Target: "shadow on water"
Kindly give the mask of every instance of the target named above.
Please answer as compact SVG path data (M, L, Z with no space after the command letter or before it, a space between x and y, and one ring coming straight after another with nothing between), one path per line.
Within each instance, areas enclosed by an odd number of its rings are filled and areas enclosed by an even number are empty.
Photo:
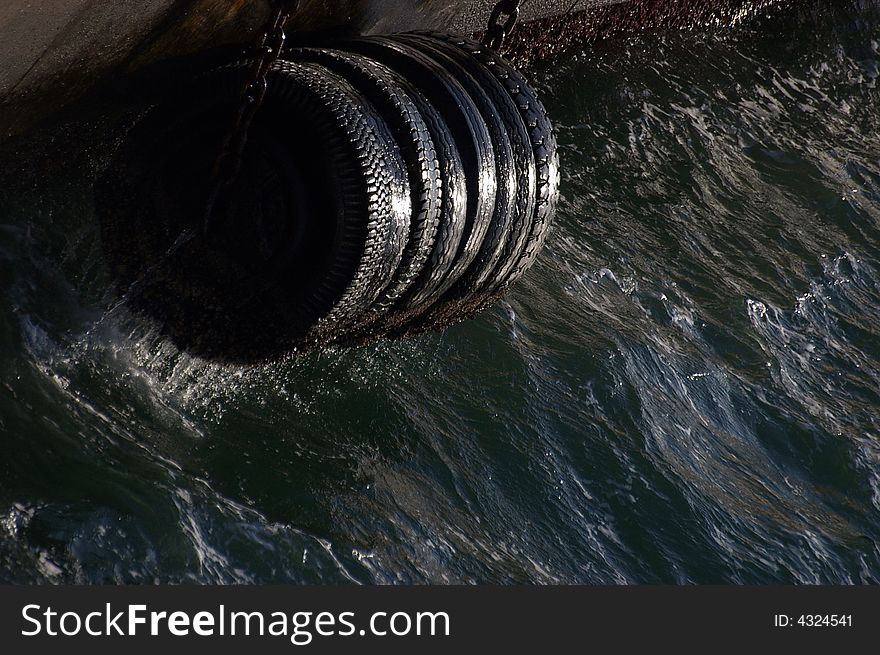
M110 163L104 127L46 136L29 151L15 143L5 153L0 196L0 579L9 581L150 582L500 582L877 583L880 579L880 334L880 142L880 10L875 3L853 2L780 15L720 36L640 36L609 41L544 71L544 93L564 147L564 202L546 251L507 302L479 319L440 334L252 366L231 366L193 356L113 294L113 257L105 257L91 188ZM70 155L64 141L93 144Z
M248 144L241 156L240 171L231 187L223 187L209 216L205 214L212 188L212 170L235 107L231 104L189 109L180 101L153 111L124 136L123 143L95 183L95 196L104 256L115 279L122 301L131 309L156 323L164 336L190 355L230 364L254 364L280 357L305 345L295 339L301 322L296 309L303 288L308 288L321 269L320 255L332 239L331 220L312 220L321 210L315 190L322 186L317 168L298 165L320 146L309 142L309 135L301 135L295 145L280 142L265 109L251 128Z

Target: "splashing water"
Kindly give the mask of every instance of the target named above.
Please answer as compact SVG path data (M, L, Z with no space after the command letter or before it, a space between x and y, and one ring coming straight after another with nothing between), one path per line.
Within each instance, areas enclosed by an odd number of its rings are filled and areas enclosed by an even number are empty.
M25 582L737 582L880 582L880 257L880 7L856 1L827 8L785 12L721 35L641 35L596 43L588 53L537 71L563 146L564 200L552 236L537 265L501 306L443 334L247 368L209 364L174 349L157 329L116 302L103 264L90 186L110 147L74 127L5 147L0 196L0 400L0 580Z

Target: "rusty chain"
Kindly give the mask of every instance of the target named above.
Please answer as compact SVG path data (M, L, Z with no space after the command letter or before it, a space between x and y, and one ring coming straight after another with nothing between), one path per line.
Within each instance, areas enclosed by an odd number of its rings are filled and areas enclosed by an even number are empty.
M520 9L523 0L500 0L494 8L490 16L487 29L482 42L484 46L500 52L503 47L505 41L512 31L518 21Z
M242 158L251 124L262 104L266 94L268 73L272 65L278 60L286 39L285 27L291 15L299 8L300 0L272 0L272 13L260 33L260 37L255 49L252 65L242 85L239 103L230 128L224 137L212 170L212 187L207 200L203 222L203 232L209 230L216 202L223 190L234 182L240 171Z

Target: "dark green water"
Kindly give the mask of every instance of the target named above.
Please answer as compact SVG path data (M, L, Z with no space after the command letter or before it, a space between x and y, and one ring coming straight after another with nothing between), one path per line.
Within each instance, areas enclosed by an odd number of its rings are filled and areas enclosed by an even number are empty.
M852 583L880 581L880 12L876 3L854 2L766 19L723 35L648 36L611 42L536 74L559 127L564 166L564 201L547 248L531 273L499 307L443 334L247 369L207 364L176 351L152 326L115 303L104 265L89 183L110 150L99 141L85 153L69 147L70 131L44 136L37 146L19 143L3 152L0 195L0 580L23 582L536 582Z

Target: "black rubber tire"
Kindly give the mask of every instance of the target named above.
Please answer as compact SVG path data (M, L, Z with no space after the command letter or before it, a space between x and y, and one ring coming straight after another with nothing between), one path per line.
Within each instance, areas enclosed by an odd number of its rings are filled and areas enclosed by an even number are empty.
M440 64L452 72L462 83L477 105L489 129L494 148L498 187L494 216L481 250L471 267L449 293L447 298L464 298L471 300L495 288L499 284L498 271L510 266L515 253L520 252L527 236L535 206L536 173L534 159L528 133L515 105L498 80L475 58L444 40L413 33L396 35L396 39L403 40L423 49Z
M465 168L454 137L439 111L409 82L400 76L399 82L409 93L423 117L434 142L441 176L441 211L437 237L429 259L420 275L397 305L398 314L408 314L421 309L430 304L455 266L460 248L465 241L467 224L467 189ZM395 324L400 322L400 317L394 317Z
M458 249L453 267L435 290L424 299L423 309L437 302L465 273L479 253L494 212L497 184L494 161L495 155L487 126L477 106L459 81L450 73L417 48L388 37L365 37L347 41L339 47L363 54L385 64L409 80L419 94L436 107L453 136L465 170L467 209L463 240Z
M337 232L330 261L313 294L314 306L320 322L335 332L356 320L369 308L392 281L403 257L408 241L412 212L406 168L389 127L372 105L348 82L320 66L280 61L273 66L267 81L280 98L286 98L286 108L293 116L311 119L315 130L326 144L324 168L340 192L336 208ZM327 333L318 324L310 331Z
M410 232L401 263L392 280L363 318L366 323L373 322L391 308L413 284L426 266L436 242L441 213L442 182L438 157L430 130L418 107L405 89L400 77L383 65L359 54L327 49L304 48L285 52L285 59L316 63L345 78L376 107L391 129L404 160L409 177L412 211Z
M340 70L351 66L347 63L339 63L339 57L349 57L355 62L363 62L375 74L380 74L389 87L393 86L402 91L412 102L426 127L434 149L439 176L437 182L440 188L439 220L430 252L418 275L400 296L392 311L371 312L345 342L352 344L360 344L378 337L398 334L406 322L432 304L440 294L441 288L456 264L460 247L464 241L467 216L467 193L464 167L454 137L439 112L408 80L383 64L359 54L333 50L324 55L312 55L320 58L321 63L327 65L327 60L335 61ZM288 51L285 56L298 58L300 50Z
M536 205L529 232L520 252L498 276L499 282L497 290L502 291L521 277L534 263L546 239L558 203L560 178L558 146L552 124L543 105L538 98L536 93L524 76L499 54L472 40L453 35L433 32L421 32L427 36L451 43L482 63L489 72L499 80L517 107L529 133L537 171Z
M295 261L271 271L273 294L279 301L276 314L282 313L285 332L277 353L261 347L266 356L280 355L284 351L309 349L337 340L380 296L394 278L401 263L410 233L411 197L406 168L391 131L374 107L346 80L316 64L277 61L269 71L266 98L253 123L248 148L264 134L290 157L292 166L307 175L306 189L317 197L308 206L313 213L303 219L320 231L317 253L304 249L298 256L308 257L307 265ZM232 117L249 64L243 62L223 67L196 79L188 90L177 97L174 104L157 107L132 131L132 138L149 149L149 141L185 140L190 132L207 131L204 143L218 144ZM198 214L200 207L171 207L172 212ZM150 214L150 208L131 207L133 212ZM193 180L193 186L207 187L206 180ZM178 150L183 153L190 149L183 142Z

